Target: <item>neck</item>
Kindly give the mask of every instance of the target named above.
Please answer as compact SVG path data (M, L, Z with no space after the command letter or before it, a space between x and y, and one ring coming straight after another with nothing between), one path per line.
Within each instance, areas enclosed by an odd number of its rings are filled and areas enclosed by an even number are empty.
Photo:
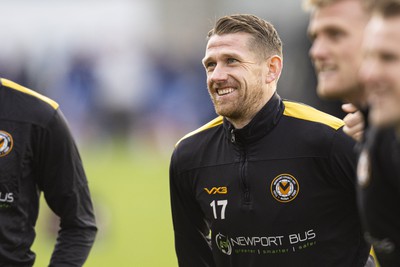
M226 118L235 128L236 129L241 129L243 128L250 123L250 121L254 118L255 114L254 115L254 116L250 118L246 119L239 119L237 120L226 117Z
M256 106L252 106L251 109L248 109L247 112L240 114L240 116L234 117L226 117L226 118L235 128L236 129L241 129L243 128L251 122L256 115L265 105L268 101L262 101L264 102L259 102Z
M259 99L263 101L260 101L254 105L250 108L248 110L245 114L240 114L240 116L234 117L226 117L226 118L235 128L236 129L241 129L248 125L256 115L267 103L272 97L276 91L273 87L272 90L268 90L268 93L264 95L263 99Z

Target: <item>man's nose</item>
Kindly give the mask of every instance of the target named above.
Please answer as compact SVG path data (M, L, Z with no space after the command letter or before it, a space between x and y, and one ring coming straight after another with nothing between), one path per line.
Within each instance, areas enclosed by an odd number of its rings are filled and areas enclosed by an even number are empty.
M226 68L225 68L221 65L217 64L214 69L211 73L209 77L212 82L219 82L227 80L228 74Z
M315 39L313 42L311 47L309 51L309 55L313 61L326 57L328 50L328 44L321 39Z

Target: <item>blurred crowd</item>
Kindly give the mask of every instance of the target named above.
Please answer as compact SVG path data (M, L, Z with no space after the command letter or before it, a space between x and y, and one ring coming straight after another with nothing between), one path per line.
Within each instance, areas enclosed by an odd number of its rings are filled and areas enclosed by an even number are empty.
M105 141L121 138L136 144L145 144L169 153L174 143L183 135L216 117L207 92L205 73L201 64L206 42L205 37L214 19L220 15L235 13L253 13L271 21L279 31L284 43L284 69L278 90L281 96L309 104L338 116L342 116L338 103L321 102L315 94L315 80L308 54L309 42L306 36L307 14L302 11L300 1L255 1L243 3L239 1L221 1L217 4L212 1L180 1L176 0L128 1L50 1L42 0L33 2L23 1L3 1L2 6L5 15L0 17L1 25L9 25L0 30L4 38L0 46L0 76L12 80L52 98L59 103L78 141L84 143L91 141ZM16 14L23 14L23 20Z

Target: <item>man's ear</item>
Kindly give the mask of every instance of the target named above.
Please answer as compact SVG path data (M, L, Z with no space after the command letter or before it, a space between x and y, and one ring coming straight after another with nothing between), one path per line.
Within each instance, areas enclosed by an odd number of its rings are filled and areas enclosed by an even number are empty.
M281 74L283 65L282 59L281 57L277 55L274 55L270 57L267 62L268 66L268 72L266 78L266 82L269 83L275 81L277 82Z

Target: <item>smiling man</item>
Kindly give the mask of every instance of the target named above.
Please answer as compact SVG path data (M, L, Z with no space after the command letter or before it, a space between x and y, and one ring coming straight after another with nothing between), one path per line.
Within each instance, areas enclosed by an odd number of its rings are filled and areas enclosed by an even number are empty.
M203 61L208 77L207 83L210 95L217 113L217 114L227 117L236 128L241 128L248 124L254 116L274 94L277 82L281 72L282 64L281 51L272 51L273 55L269 57L264 52L261 57L257 57L253 52L249 50L248 46L256 46L256 43L252 44L249 39L249 34L244 32L240 33L219 36L219 35L212 36L208 44L205 57ZM238 79L230 79L228 74L229 72L224 70L232 70L232 76L236 76ZM217 65L217 60L222 63ZM241 87L244 90L237 90Z
M370 18L370 13L363 0L304 0L305 6L311 13L308 30L308 34L312 42L311 48L309 52L311 58L316 72L318 81L317 92L320 97L325 99L340 100L344 103L344 111L350 113L344 118L345 124L344 131L357 140L361 140L364 128L363 117L362 112L365 112L366 104L365 93L358 79L358 71L360 67L362 57L361 48L364 30Z
M180 267L207 266L274 266L289 267L301 265L311 267L361 267L365 265L370 248L363 239L360 222L357 213L354 182L356 154L352 151L355 142L342 131L343 121L306 105L281 99L276 90L282 67L282 44L277 32L271 24L253 15L240 14L220 18L209 33L203 64L206 71L209 94L219 117L182 138L175 147L170 163L170 189L176 253Z
M372 126L362 152L358 168L359 184L359 194L362 219L366 230L366 237L374 246L378 260L382 267L400 266L400 215L397 203L400 192L400 138L400 47L400 0L382 0L375 3L373 16L366 29L363 47L365 57L361 66L360 77L366 89L367 99L370 108L369 119Z
M364 44L365 56L360 73L361 79L365 85L367 94L367 99L370 109L370 122L377 127L381 127L396 126L399 137L400 135L400 51L399 47L400 41L400 2L395 1L383 7L377 7L376 12L367 27ZM388 2L384 0L383 3Z
M318 80L317 91L320 97L328 99L340 99L344 101L359 104L363 99L363 91L356 77L361 63L362 55L360 51L364 29L369 19L369 15L364 9L360 0L309 0L309 5L313 6L308 29L308 33L312 42L312 46L309 53L314 65Z

